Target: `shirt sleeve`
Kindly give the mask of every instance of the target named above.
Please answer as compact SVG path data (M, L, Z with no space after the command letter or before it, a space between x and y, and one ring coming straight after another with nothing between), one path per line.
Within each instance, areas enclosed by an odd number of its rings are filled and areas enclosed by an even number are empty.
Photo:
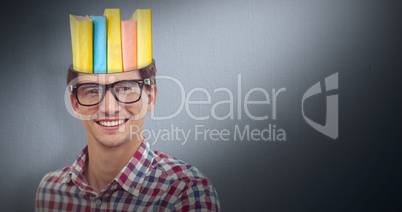
M196 183L189 185L185 188L180 196L175 203L176 211L200 211L205 212L209 211L220 212L220 205L218 195L216 190L208 179L202 179Z
M43 202L45 201L44 198L45 194L43 192L44 185L45 183L45 179L47 178L48 174L44 176L40 182L38 187L37 189L35 201L35 212L38 212L43 211Z

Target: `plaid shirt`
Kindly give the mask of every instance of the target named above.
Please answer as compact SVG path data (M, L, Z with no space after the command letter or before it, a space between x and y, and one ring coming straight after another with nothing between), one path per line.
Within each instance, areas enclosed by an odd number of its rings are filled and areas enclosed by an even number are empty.
M198 169L172 157L150 149L148 142L144 141L141 145L136 153L128 163L107 187L102 190L99 194L92 189L84 177L83 172L87 155L87 147L82 151L76 161L71 165L47 174L42 180L38 188L36 199L36 211L220 211L218 196L215 189L212 184Z

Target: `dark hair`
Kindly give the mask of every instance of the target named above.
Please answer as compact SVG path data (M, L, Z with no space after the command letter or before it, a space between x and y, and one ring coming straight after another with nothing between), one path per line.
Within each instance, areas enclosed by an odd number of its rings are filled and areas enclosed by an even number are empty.
M144 79L149 78L151 83L151 85L156 85L156 74L157 70L156 69L155 62L153 59L153 62L149 65L148 66L132 71L139 71L142 78ZM67 85L74 79L78 77L79 72L73 69L72 65L71 65L68 70L67 79ZM152 87L148 86L146 87L150 88Z

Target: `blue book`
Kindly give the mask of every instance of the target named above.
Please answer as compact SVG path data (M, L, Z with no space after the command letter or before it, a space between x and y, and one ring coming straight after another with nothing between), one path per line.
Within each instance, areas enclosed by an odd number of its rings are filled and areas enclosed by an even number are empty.
M107 40L106 25L106 17L104 16L89 16L92 20L94 25L93 30L93 64L94 62L93 69L93 73L107 73L107 48L106 44Z

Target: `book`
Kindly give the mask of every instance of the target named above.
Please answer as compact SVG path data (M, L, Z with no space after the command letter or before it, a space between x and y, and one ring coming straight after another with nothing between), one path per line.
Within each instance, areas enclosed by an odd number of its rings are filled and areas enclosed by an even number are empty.
M106 16L107 27L107 72L110 73L122 72L122 59L121 36L121 28L120 13L120 9L105 9L104 16Z
M150 9L137 9L134 13L130 18L129 20L136 20L137 22L137 68L141 68L146 66L152 63L152 13Z
M122 20L121 23L122 45L123 67L123 71L128 71L137 69L137 21L133 20Z
M70 22L70 27L72 47L73 63L73 69L80 72L89 73L93 73L93 50L92 46L93 38L92 39L93 33L93 23L91 19L87 16L76 16L69 14Z
M107 73L107 54L106 49L107 51L106 45L107 43L106 38L107 40L106 27L106 17L104 16L90 16L93 22L93 52L94 50L93 57L93 73Z

